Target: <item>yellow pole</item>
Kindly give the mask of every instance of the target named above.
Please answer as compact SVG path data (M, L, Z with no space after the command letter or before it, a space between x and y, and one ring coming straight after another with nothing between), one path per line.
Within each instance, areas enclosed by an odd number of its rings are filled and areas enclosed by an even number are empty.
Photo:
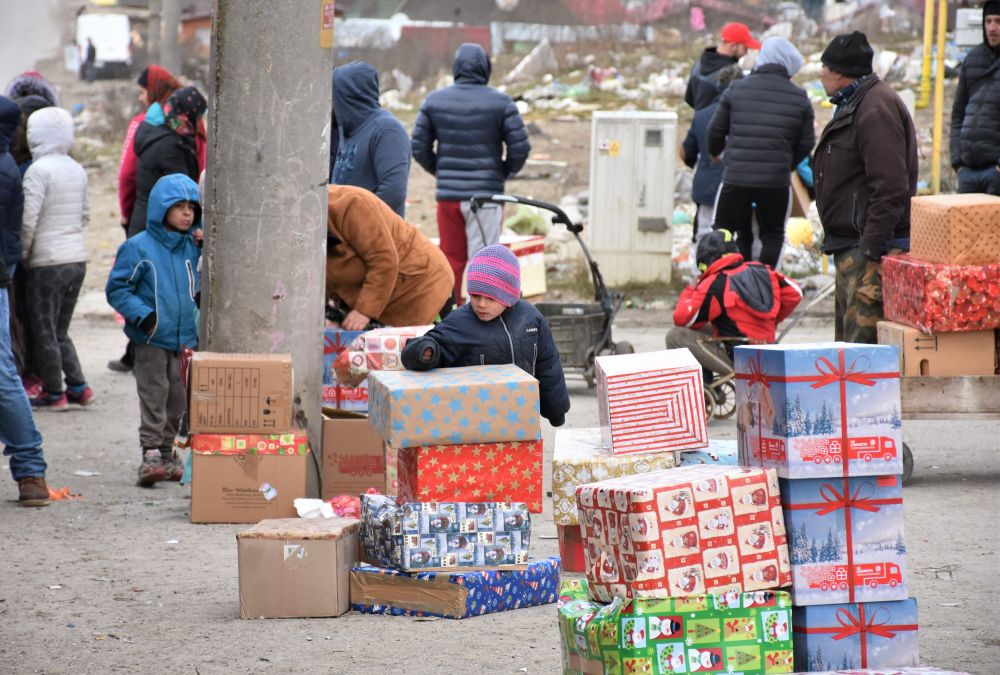
M940 193L941 175L941 165L943 121L944 106L945 42L947 23L947 12L948 4L947 0L938 0L936 63L934 89L933 130L932 145L932 171L931 190L932 194Z
M930 104L931 86L931 65L934 28L934 6L935 0L925 0L924 19L922 70L919 100L915 103L918 109L926 108Z

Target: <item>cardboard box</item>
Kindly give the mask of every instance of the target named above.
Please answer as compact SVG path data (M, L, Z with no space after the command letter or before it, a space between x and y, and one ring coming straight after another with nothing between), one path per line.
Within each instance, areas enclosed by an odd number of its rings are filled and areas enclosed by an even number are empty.
M861 668L882 668L902 666L919 663L917 602L911 598L903 601L806 606L794 608L792 617L796 670L815 670L818 652L825 664L840 664L845 662Z
M616 597L664 597L772 589L787 585L792 581L777 479L773 470L701 465L605 480L578 487L577 494L590 594L593 599L609 603Z
M507 364L454 368L443 368L424 372L408 371L380 371L371 373L369 379L370 420L380 431L384 440L396 448L443 444L481 443L536 440L540 438L538 391L538 381L516 366Z
M803 218L807 217L812 202L808 188L802 180L797 171L791 172L791 180L792 200L790 216Z
M680 459L679 466L685 466L704 464L712 464L732 466L739 465L738 443L735 439L725 440L711 439L707 449L696 451L683 451L679 452Z
M994 375L997 359L996 348L995 330L958 332L943 332L927 335L914 328L889 321L879 321L877 327L879 344L894 345L899 349L901 376L929 376L933 377Z
M241 618L336 617L349 611L349 574L357 559L357 520L340 518L322 519L289 518L262 521L251 528L237 534L240 607Z
M980 265L1000 263L1000 197L983 194L950 194L914 197L911 200L910 253L915 259L927 262L963 265Z
M372 488L382 492L386 486L386 461L384 444L380 435L363 414L338 411L335 415L324 415L322 439L322 493L324 500L340 495L359 495Z
M583 541L579 525L562 525L556 524L559 547L559 551L563 572L584 573L586 569L583 547Z
M588 601L587 581L567 580L562 583L559 592L559 622L564 673L583 673L599 675L605 673L736 673L754 675L791 672L793 660L790 599L787 593L768 591L660 599L638 599L625 603L620 601L604 606Z
M190 368L190 407L189 424L191 433L259 433L270 434L284 432L292 428L293 377L291 356L287 354L229 354L205 352L194 352Z
M840 343L817 343L796 345L736 346L734 359L737 403L736 415L741 465L773 468L783 478L810 478L873 475L897 475L902 473L902 452L898 348L893 346Z
M955 331L974 331L1000 328L1000 294L996 290L1000 285L1000 264L978 265L949 265L918 261L909 255L883 256L882 264L883 286L883 311L886 319L915 327L927 334Z
M549 604L556 601L560 569L560 558L531 559L523 571L467 571L406 573L397 570L368 565L357 565L351 573L351 609L357 612L398 616L426 616L458 619L526 607Z
M326 407L357 412L366 412L368 408L368 382L364 380L351 386L342 384L339 380L335 366L338 358L342 353L346 353L355 339L363 335L363 331L348 331L337 328L325 328L324 332L323 381L322 404Z
M606 447L602 447L601 428L586 428L582 429L556 429L552 462L552 497L554 522L558 525L578 525L579 521L577 511L576 488L581 485L614 477L619 477L673 468L675 464L674 454L669 452L623 455L611 455Z
M867 476L850 478L779 480L792 570L792 598L796 606L900 600L907 597L906 549L903 536L903 492L901 476Z
M687 348L645 353L596 357L597 397L603 443L614 454L646 453L666 450L695 449L706 447L708 442L701 366Z
M361 541L367 561L405 571L465 569L523 569L527 563L530 542L531 520L526 504L495 502L447 502L409 503L398 506L393 498L383 495L361 495Z
M294 499L305 496L309 450L308 439L303 431L285 434L264 435L216 434L191 434L192 464L191 523L256 523L267 518L291 518L297 515L293 503Z
M529 235L501 234L499 242L513 252L517 258L520 269L521 289L522 297L529 298L544 295L547 291L546 267L544 254L545 244L545 235ZM463 274L461 293L463 297L468 297L467 286L467 280ZM432 242L439 246L439 239L431 238Z
M541 513L543 500L543 442L539 440L518 442L423 446L398 450L398 503L417 502L473 502L479 500L526 503L531 513Z

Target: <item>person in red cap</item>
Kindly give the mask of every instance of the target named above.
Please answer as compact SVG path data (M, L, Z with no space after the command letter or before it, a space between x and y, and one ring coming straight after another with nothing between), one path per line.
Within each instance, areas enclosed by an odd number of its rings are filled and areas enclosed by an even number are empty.
M685 102L695 110L700 110L713 102L718 97L716 88L720 71L727 66L737 63L750 49L759 50L762 44L754 38L748 26L742 23L733 22L725 24L720 33L721 45L706 48L692 70L685 93Z

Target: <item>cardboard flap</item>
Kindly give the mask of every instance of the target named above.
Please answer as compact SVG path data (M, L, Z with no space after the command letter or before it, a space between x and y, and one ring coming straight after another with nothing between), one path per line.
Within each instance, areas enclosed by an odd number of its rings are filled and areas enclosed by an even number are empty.
M448 575L443 574L430 577L414 578L368 572L361 570L352 570L350 577L350 599L352 604L375 605L384 605L388 604L406 607L411 610L439 614L452 618L461 618L465 615L468 595L468 589L463 585L451 583Z
M333 540L357 531L360 520L336 517L325 519L320 518L314 519L292 518L263 520L252 527L236 534L237 538L288 539L317 540Z

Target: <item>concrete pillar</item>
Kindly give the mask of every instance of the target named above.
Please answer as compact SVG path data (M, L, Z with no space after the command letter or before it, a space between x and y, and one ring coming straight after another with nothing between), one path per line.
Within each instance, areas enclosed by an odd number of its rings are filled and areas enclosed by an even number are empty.
M149 0L149 15L147 27L147 64L160 64L161 24L162 0Z
M243 0L217 0L213 24L208 140L208 173L205 194L206 231L202 270L202 349L225 352L291 353L293 360L299 425L308 429L311 447L319 453L321 432L322 340L325 294L325 254L333 50L320 48L321 3L277 2L260 3ZM317 495L315 477L310 482L310 493Z
M176 76L181 75L181 56L178 41L178 33L180 25L181 0L161 0L162 4L161 22L160 65Z

